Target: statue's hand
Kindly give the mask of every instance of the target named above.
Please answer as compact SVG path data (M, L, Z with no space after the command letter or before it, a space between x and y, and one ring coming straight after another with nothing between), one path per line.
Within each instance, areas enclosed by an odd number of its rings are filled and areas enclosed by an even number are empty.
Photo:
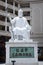
M9 17L10 17L10 14L6 15Z
M11 17L9 13L7 16L11 22Z

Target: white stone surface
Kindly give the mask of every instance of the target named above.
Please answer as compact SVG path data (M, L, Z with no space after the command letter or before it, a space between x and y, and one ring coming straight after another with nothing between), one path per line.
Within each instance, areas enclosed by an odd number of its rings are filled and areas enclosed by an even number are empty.
M26 42L20 41L22 42L18 41L20 42L6 42L6 64L7 64L11 63L12 65L11 61L14 60L16 60L15 65L20 64L20 65L23 64L23 65L28 64L26 65L30 64L31 65L32 62L33 64L36 63L37 65L38 61L38 58L37 49L38 51L37 46L37 42ZM34 47L34 58L10 58L9 53L10 55L10 47Z
M28 65L43 65L43 61L37 63L33 63L29 64L28 62ZM0 64L1 65L13 65L11 64ZM24 65L22 62L20 65ZM27 63L24 64L27 65Z
M15 65L40 65L37 63L15 63ZM12 63L8 64L4 64L7 65L12 65Z

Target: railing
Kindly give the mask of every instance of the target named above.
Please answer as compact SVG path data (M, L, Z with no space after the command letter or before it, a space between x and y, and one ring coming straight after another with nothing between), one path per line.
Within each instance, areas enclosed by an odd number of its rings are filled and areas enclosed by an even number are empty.
M6 3L2 1L0 1L0 5L5 6Z
M11 34L9 32L0 30L0 35L7 36L11 36Z
M6 8L6 2L0 1L0 5L5 6ZM13 6L7 3L7 7L12 9L13 9Z
M0 19L0 25L5 25L5 21L1 21Z
M7 7L13 10L15 9L18 10L18 7L15 6L14 8L14 5L8 4L7 2ZM0 1L0 5L6 7L6 2Z
M13 5L11 5L7 3L7 7L11 9L13 9Z
M14 17L17 16L9 12L6 13L6 11L0 10L0 15L8 16L9 13L11 17Z
M0 10L0 15L2 15L6 16L6 12L2 10Z

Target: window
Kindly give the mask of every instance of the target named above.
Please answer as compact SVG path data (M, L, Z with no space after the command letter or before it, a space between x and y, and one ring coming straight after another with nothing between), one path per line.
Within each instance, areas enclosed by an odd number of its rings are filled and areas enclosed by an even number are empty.
M13 5L13 0L7 0L7 3Z
M5 7L0 5L0 10L1 10L5 11Z
M38 47L38 59L39 61L43 61L43 47Z
M18 3L16 2L15 1L15 6L18 7Z
M0 30L6 31L5 30L5 26L0 25Z
M10 22L9 18L7 16L7 22Z
M26 16L30 16L30 12L26 11L28 12L23 12L23 15Z
M0 0L4 2L6 1L4 0Z
M18 11L15 11L15 14L18 15Z
M7 31L9 31L9 27L7 25Z
M0 20L5 22L5 16L0 15Z
M13 13L13 10L9 8L7 8L7 11L11 13Z

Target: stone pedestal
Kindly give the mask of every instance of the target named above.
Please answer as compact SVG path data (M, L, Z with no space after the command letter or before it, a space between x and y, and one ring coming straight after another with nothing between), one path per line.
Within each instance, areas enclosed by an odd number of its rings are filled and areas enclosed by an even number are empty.
M38 65L38 49L37 42L33 42L25 41L17 41L13 42L6 42L6 65L12 65L12 61L15 60L15 62L16 60L15 65ZM21 52L23 55L24 52L25 51L26 51L26 53L30 53L30 56L20 56L22 55L18 56L14 56L14 53L12 57L11 55L13 54L11 54L12 52L16 53L15 49L14 51L15 48L18 48L20 49L20 54ZM28 51L25 50L23 49L27 48ZM22 52L20 48L22 48L24 51L23 50ZM10 49L12 48L14 49L12 50ZM16 49L17 51L18 54L18 50ZM32 49L33 49L33 50L32 51ZM25 55L25 54L24 53L24 55ZM28 55L29 54L27 54L27 55Z

